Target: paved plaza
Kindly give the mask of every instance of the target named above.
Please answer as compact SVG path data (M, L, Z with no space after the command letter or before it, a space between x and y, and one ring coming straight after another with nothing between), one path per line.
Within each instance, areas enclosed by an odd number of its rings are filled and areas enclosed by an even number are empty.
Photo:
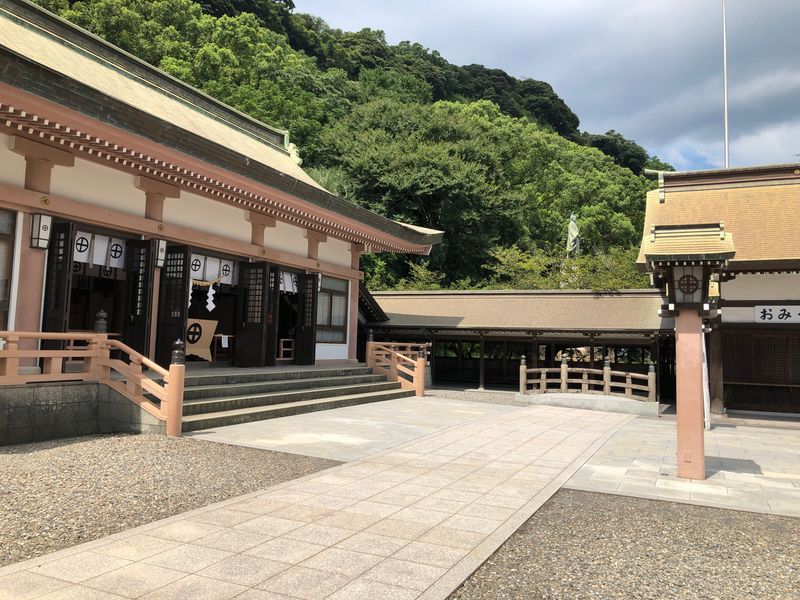
M445 598L531 516L631 416L551 407L528 407L505 410L467 420L383 452L289 482L105 538L0 569L0 598L61 600L83 598L108 600L122 598L170 599L313 600Z
M358 459L474 418L499 414L515 409L506 405L494 405L453 399L426 397L386 401L302 414L289 417L239 424L185 434L200 439L342 461L349 461Z
M637 418L630 415L545 406L516 407L434 398L413 398L297 416L256 424L253 446L303 453L351 462L272 487L0 569L0 600L160 599L317 600L446 598L561 487L800 517L800 433L791 430L718 426L706 435L708 481L686 481L675 478L675 425L674 420ZM234 443L246 434L236 425L208 435ZM338 428L343 437L330 436Z
M675 420L638 418L617 432L569 481L565 487L579 490L610 493L654 499L687 502L700 505L800 517L800 431L793 429L723 425L715 425L705 434L706 481L678 479L677 475Z

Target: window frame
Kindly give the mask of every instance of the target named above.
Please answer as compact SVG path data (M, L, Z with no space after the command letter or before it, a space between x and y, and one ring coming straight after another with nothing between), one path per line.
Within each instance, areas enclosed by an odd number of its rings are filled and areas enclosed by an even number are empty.
M317 329L316 343L341 344L347 344L349 313L349 280L336 278L323 275L320 279L320 286L318 292L316 331ZM343 325L333 325L334 308L334 297L342 298L344 306ZM321 300L323 294L329 295L330 299L328 306L327 317L324 322L320 322L320 309L323 304ZM332 341L320 339L320 332L331 332L341 334L341 340ZM326 280L330 280L341 281L346 283L344 290L337 289L330 287L326 287Z
M18 215L14 211L3 209L3 213L7 213L10 217L10 224L9 232L0 231L0 239L7 243L9 252L6 259L7 261L6 297L0 297L0 324L4 329L7 328L10 316L11 301L14 272L14 259L16 248L16 227ZM2 268L6 270L6 264Z

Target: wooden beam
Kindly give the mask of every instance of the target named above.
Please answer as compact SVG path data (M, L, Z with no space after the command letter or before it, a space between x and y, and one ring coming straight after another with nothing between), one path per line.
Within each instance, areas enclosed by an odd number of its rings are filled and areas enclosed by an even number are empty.
M134 177L134 184L136 188L147 193L148 192L161 195L165 198L180 198L180 190L177 186L169 184L163 181L144 176L138 175Z
M284 251L260 247L256 245L181 226L155 222L149 219L116 211L102 206L91 205L57 196L38 193L0 182L0 206L27 212L41 212L97 226L114 228L150 238L157 238L248 258L276 263L305 270L319 272L346 279L361 279L363 274L349 268L318 260L314 260Z
M307 240L307 257L313 259L318 258L319 248L319 244L327 242L328 236L319 232L307 229L304 234Z
M248 214L247 219L251 224L251 244L264 248L265 246L265 234L266 228L271 228L276 226L276 219L272 217L253 211L249 211Z
M71 152L26 138L18 136L11 136L9 142L9 148L10 150L27 158L33 158L47 161L53 166L63 166L70 167L74 166L74 156Z
M360 270L360 259L361 255L365 250L365 244L350 243L351 263L351 268L355 270Z

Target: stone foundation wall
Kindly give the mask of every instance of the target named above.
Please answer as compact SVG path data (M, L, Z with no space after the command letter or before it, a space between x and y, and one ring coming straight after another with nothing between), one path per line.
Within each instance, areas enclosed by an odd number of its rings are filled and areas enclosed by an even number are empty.
M166 434L166 423L157 419L145 411L141 409L134 403L107 386L98 384L99 389L98 398L98 433L116 433L120 432Z
M102 384L78 382L56 382L13 386L0 386L0 446L99 433L128 432L165 433L165 425L113 390Z

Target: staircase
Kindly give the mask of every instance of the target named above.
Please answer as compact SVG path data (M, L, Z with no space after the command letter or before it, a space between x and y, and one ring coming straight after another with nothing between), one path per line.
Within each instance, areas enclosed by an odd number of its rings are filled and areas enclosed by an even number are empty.
M212 369L196 374L186 371L182 431L187 432L316 411L413 396L414 390L401 389L399 382L389 382L385 375L374 375L370 368L362 366L337 366L328 368L243 370L227 370L217 374Z

